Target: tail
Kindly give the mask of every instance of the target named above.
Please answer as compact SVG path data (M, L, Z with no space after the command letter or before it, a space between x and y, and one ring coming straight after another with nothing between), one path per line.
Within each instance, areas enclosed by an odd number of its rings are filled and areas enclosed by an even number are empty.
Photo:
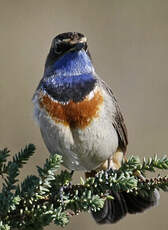
M114 200L106 200L104 204L104 206L101 210L96 212L92 212L92 215L96 222L100 224L113 223L115 223L121 219L128 213L133 214L140 213L153 206L159 205L158 204L158 203L160 196L159 192L155 189L153 193L147 198L142 197L138 195L136 195L132 193L128 193L124 192L120 193L113 192L112 195L114 198Z

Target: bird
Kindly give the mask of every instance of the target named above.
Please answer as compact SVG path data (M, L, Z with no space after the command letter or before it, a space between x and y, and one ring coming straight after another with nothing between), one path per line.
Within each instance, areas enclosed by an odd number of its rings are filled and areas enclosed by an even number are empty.
M45 64L43 76L33 96L34 110L34 116L40 128L42 137L47 148L51 154L61 154L63 161L63 165L68 169L74 171L85 171L86 177L93 176L100 170L107 170L111 168L115 170L119 169L127 151L128 139L127 129L118 103L111 89L106 83L96 72L94 67L92 58L88 48L88 44L86 36L78 32L66 32L60 34L53 38L51 45ZM115 198L113 200L109 199L106 200L102 209L91 213L93 217L98 224L115 223L121 219L128 213L133 214L142 212L149 208L158 204L159 194L156 189L147 199L133 193L122 192L120 193L111 191L111 195Z

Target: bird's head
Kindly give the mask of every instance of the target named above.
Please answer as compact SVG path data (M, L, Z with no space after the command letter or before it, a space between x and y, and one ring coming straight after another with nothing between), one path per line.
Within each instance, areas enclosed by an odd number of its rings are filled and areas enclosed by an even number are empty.
M94 88L96 80L95 76L94 67L93 67L90 54L88 50L87 39L83 34L75 32L68 32L66 33L62 33L55 37L52 41L51 47L46 61L44 75L40 85L47 93L55 99L61 101L67 101L71 100L76 101L80 101Z
M82 50L83 56L85 52L89 59L91 59L91 56L88 49L87 39L83 34L76 32L68 32L57 35L52 41L51 46L51 47L47 58L45 67L47 68L47 67L51 66L58 60L63 57L71 56L74 57L80 50L81 52Z

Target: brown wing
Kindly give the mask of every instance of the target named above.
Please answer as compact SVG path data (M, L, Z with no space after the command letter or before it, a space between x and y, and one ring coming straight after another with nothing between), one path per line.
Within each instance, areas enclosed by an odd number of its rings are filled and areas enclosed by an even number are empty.
M112 100L115 105L116 109L116 113L114 118L112 119L114 120L113 125L115 128L118 134L119 140L119 148L121 148L121 151L122 149L125 154L127 146L128 142L128 139L127 128L126 128L122 114L120 110L120 108L116 99L115 98L113 93L110 87L101 79L100 80L102 85L105 91L110 95Z

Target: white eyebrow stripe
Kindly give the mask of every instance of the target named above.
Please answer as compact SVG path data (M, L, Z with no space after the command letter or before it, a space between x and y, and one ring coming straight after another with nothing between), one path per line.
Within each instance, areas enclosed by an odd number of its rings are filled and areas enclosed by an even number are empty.
M72 44L79 43L77 42L82 43L87 42L87 38L85 37L80 38L82 39L76 40L77 39L71 40L71 38L67 38L62 40L64 42L70 42Z
M66 39L61 40L65 42L70 42L71 39L70 38L66 38Z

